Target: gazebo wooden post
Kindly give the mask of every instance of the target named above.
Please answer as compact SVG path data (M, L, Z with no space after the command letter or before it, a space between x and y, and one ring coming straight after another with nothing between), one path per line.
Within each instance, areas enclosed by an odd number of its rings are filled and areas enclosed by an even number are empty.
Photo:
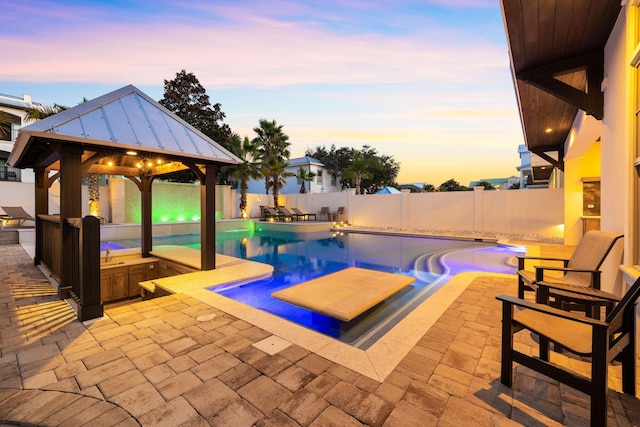
M67 218L81 218L82 213L81 200L81 191L82 187L81 182L81 158L83 151L81 146L65 144L60 148L60 180L61 182L60 193L60 278L59 297L62 299L69 298L72 287L74 264L79 261L73 258L73 253L74 243L72 227L67 222Z
M216 250L215 209L215 190L218 168L212 164L206 164L205 169L205 176L201 182L201 270L210 270L216 268Z
M153 177L148 175L143 175L141 178L141 224L142 228L141 247L142 257L151 257L150 253L152 250L152 187Z
M44 242L43 233L43 225L39 215L44 215L48 214L48 184L46 178L46 170L42 167L38 167L34 169L35 175L35 248L34 265L39 265L43 257L43 246Z

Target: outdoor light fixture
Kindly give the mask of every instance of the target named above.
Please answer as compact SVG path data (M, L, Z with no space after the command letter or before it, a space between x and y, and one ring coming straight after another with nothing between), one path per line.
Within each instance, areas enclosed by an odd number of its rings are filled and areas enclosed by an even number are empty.
M132 156L136 156L137 154L137 152L133 151L129 150L131 151L127 151L126 154Z
M552 128L546 128L545 131L545 133L550 133L552 132Z

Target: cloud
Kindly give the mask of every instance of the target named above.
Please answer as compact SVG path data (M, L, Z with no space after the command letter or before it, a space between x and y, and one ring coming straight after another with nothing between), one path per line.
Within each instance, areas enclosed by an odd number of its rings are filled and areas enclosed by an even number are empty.
M459 29L436 27L405 35L368 32L345 34L318 23L239 13L238 9L218 7L210 20L198 16L170 18L163 14L153 15L143 14L137 22L121 19L121 11L86 7L78 10L56 4L50 17L33 8L14 6L10 14L16 21L21 14L33 14L29 32L4 32L0 44L4 51L21 52L5 58L0 74L0 81L80 82L153 84L172 77L182 68L194 72L204 86L215 88L246 87L270 88L306 84L382 84L428 82L443 82L495 80L495 73L507 67L507 57L502 47L480 41L470 43L470 35L461 33Z

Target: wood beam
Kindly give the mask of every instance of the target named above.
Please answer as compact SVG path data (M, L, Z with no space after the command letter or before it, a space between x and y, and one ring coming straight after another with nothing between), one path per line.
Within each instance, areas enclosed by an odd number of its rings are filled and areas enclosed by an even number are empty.
M205 178L206 172L201 169L195 162L186 161L182 161L182 163L188 167L189 169L195 173L198 179L201 183L204 182ZM216 174L217 176L217 171Z
M105 157L105 155L96 153L95 153L89 157L82 162L82 168L81 172L83 177L86 176L92 166L103 158Z
M599 120L603 119L604 96L601 90L601 84L604 77L604 52L600 51L595 53L553 62L545 65L521 71L516 73L517 79L528 83L584 111ZM586 91L579 90L555 78L559 75L574 72L580 70L585 70L587 77L587 84Z
M34 264L39 265L43 259L44 239L43 223L40 215L48 215L48 190L50 186L48 185L46 177L47 172L46 172L45 168L39 167L34 169L35 175L35 249Z
M59 160L60 150L62 146L62 142L56 142L54 143L50 143L46 149L40 154L34 163L35 167L39 167L46 168L52 164Z
M200 180L201 188L201 270L210 270L216 268L216 253L215 207L215 189L217 178L218 167L211 164L206 164L204 178Z
M543 148L541 147L539 148L530 149L531 152L537 155L548 162L553 166L563 171L564 171L564 163L563 159L564 155L564 147ZM558 155L558 159L555 159L546 153L551 151L556 151Z
M152 249L152 184L154 177L149 175L141 176L141 217L142 228L141 245L142 257L149 257Z
M61 182L60 193L60 231L61 235L60 244L60 278L59 295L61 299L69 298L73 283L73 270L78 261L74 256L74 238L72 227L68 224L67 219L72 218L81 218L82 212L81 157L83 150L81 147L69 144L64 144L60 149L60 178Z

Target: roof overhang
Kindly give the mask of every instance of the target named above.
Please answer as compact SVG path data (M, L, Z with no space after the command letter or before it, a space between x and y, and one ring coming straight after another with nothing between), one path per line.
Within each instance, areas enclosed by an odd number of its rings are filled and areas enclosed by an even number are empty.
M500 0L507 39L516 94L525 141L528 149L563 170L564 145L579 109L599 120L603 117L603 95L601 88L604 72L604 47L621 9L620 0L592 0L584 3L561 0ZM548 153L559 153L555 157Z

